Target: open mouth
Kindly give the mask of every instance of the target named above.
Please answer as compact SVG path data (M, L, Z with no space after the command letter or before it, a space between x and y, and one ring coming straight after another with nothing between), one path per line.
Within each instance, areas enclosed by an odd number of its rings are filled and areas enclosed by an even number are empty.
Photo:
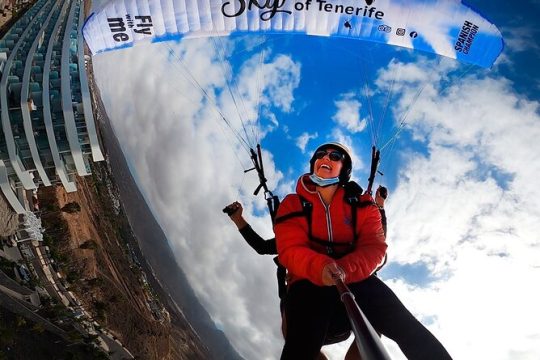
M319 166L319 169L326 169L331 171L332 170L331 166L330 166L326 164L323 164Z

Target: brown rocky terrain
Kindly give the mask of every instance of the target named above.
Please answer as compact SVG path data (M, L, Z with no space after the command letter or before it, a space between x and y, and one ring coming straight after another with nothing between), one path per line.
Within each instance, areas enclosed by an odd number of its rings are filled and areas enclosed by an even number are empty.
M0 236L7 236L13 234L18 227L19 221L17 214L13 211L7 201L1 193L0 195Z
M168 306L167 295L160 289L153 289L143 278L149 278L153 275L142 270L138 264L145 260L137 257L132 249L138 247L117 198L105 162L93 165L93 176L77 179L77 192L67 194L61 186L41 188L38 195L42 210L42 219L45 230L45 241L51 249L52 256L56 259L69 284L69 288L102 327L107 328L137 359L204 359L209 358L205 347L183 316ZM154 312L148 306L149 300L166 307L166 311Z

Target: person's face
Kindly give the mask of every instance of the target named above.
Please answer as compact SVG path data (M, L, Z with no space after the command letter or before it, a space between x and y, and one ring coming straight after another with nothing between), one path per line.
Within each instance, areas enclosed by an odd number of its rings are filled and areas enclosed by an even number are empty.
M329 178L338 177L341 171L343 164L344 155L342 151L338 149L332 148L328 148L318 151L315 155L316 159L314 165L314 174L322 178Z

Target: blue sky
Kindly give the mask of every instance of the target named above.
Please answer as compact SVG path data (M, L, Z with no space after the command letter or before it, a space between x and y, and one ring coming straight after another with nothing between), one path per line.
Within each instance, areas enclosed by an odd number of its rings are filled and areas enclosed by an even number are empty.
M248 154L234 134L235 130L254 144L258 138L263 146L266 173L270 186L280 197L293 190L297 177L307 170L311 153L322 141L337 140L351 146L354 156L354 178L365 188L373 136L381 147L395 133L397 119L407 113L406 124L392 143L383 149L381 171L376 183L388 186L389 261L380 276L445 345L455 359L537 359L540 354L539 295L533 288L540 282L539 189L536 185L540 168L539 83L538 0L516 4L503 1L469 1L471 6L497 25L505 40L505 50L489 71L423 53L354 41L301 36L234 36L217 39L197 39L140 46L93 56L93 66L100 91L114 128L140 186L165 231L178 260L213 319L245 358L278 358L282 341L272 258L259 256L245 244L221 208L236 199L244 203L246 219L264 236L273 236L263 198L251 195L257 184L256 173L243 171L251 167ZM331 359L342 358L346 344L324 349ZM393 358L404 358L394 343L385 340ZM390 93L391 100L383 122L384 105ZM369 125L370 106L373 112L374 126Z

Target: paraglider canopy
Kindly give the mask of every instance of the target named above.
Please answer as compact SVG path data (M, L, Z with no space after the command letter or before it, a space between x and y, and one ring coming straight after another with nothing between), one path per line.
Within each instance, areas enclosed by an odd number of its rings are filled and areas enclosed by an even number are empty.
M238 32L257 33L289 33L333 37L342 37L388 44L437 54L484 67L490 67L502 51L503 45L501 34L494 25L459 1L453 0L382 0L374 1L342 0L290 0L270 1L252 0L192 1L184 0L172 1L145 0L136 2L127 0L111 0L89 17L83 29L84 37L93 54L116 49L130 47L139 42L156 42L191 37L223 36Z

